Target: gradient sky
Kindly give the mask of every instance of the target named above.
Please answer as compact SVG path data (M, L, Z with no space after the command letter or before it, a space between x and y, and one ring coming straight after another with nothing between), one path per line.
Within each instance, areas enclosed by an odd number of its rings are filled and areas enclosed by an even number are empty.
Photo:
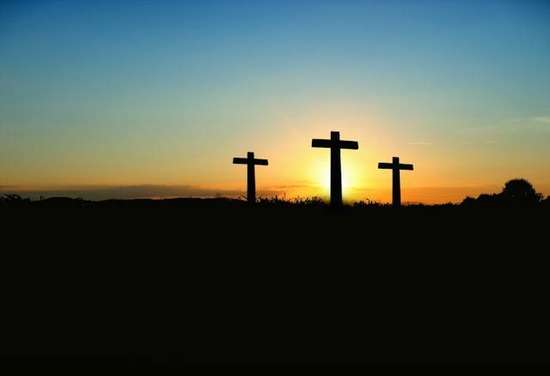
M499 189L508 178L525 177L540 191L550 195L550 1L297 1L74 1L4 1L0 3L0 191L33 190L79 191L127 187L155 197L178 194L232 194L245 188L245 168L231 164L232 157L251 151L270 160L270 166L257 168L258 191L291 195L325 195L328 190L329 150L310 148L311 138L328 138L330 130L340 130L342 138L359 141L359 151L343 151L344 194L350 199L390 200L391 172L377 169L377 163L400 155L402 162L415 163L415 171L402 173L404 201L442 202L460 200L464 195Z

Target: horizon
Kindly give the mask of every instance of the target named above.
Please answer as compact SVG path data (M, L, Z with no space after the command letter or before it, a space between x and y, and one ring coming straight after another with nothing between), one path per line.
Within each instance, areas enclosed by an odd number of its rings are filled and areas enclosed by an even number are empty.
M507 180L524 177L542 194L550 196L550 42L550 5L542 1L488 1L484 2L436 1L385 2L367 1L219 1L191 2L37 2L0 4L0 192L46 196L49 191L75 197L131 198L180 196L243 197L246 191L246 170L230 161L251 151L269 161L269 166L256 169L258 196L328 197L330 152L311 148L312 138L327 138L331 130L340 130L342 139L359 141L359 151L342 151L344 201L391 201L391 172L376 169L377 164L398 155L404 163L414 163L414 171L401 173L403 202L436 203L459 202L467 196L499 192Z
M87 186L28 187L0 186L0 194L16 194L33 200L56 197L79 198L94 201L113 199L121 199L125 200L138 199L204 198L217 198L244 199L247 191L241 187L230 189L212 188L188 185L158 185L142 184L127 186L109 186L105 185ZM493 194L501 192L504 184L499 185L471 187L416 187L408 188L404 204L433 204L460 203L467 197L477 197L481 194ZM326 189L311 187L301 187L302 191L324 191L324 194L293 194L288 192L296 191L297 187L276 186L269 189L258 190L258 198L304 199L309 198L319 198L328 202L329 195ZM348 198L343 200L348 203L371 201L390 204L392 195L391 188L378 190L368 189L357 192L348 192ZM550 185L540 189L535 184L534 188L545 197L550 196L544 192L550 191Z

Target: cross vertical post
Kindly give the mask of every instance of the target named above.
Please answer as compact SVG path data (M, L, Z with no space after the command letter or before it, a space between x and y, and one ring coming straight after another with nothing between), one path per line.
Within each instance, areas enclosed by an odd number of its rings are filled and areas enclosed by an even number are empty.
M256 194L255 171L255 167L253 163L248 163L247 166L247 201L250 202L255 202L256 200ZM254 153L252 152L248 152L247 155L247 159L248 161L252 160L253 162L254 158Z
M334 205L342 205L342 182L341 161L341 157L340 148L336 147L331 147L331 178L330 191L331 203ZM339 132L331 132L331 144L336 145L340 141L340 137Z
M401 206L401 195L400 174L400 170L393 167L392 172L392 201L394 206ZM392 163L394 166L399 165L399 157L393 157L392 159Z

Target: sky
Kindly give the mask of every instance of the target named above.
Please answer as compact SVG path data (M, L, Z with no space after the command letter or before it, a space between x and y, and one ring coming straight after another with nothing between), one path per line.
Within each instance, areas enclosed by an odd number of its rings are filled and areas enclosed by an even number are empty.
M377 169L377 163L398 155L403 163L413 163L416 170L402 172L403 201L428 203L458 201L468 195L500 190L506 180L523 176L547 196L550 190L550 1L454 1L264 0L200 1L74 1L4 1L0 3L0 192L75 196L97 199L111 197L240 196L246 188L246 167L232 164L232 158L253 150L258 158L269 158L269 166L256 168L258 194L288 197L327 196L329 187L329 150L311 148L311 138L329 138L331 129L340 131L342 139L359 141L359 150L342 150L344 197L348 200L391 201L391 171Z

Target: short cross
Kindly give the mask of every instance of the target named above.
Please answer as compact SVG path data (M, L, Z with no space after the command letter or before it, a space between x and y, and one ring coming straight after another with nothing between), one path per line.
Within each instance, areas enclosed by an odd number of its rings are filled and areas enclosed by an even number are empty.
M391 169L392 171L393 184L392 185L392 203L394 207L401 207L401 199L400 176L400 170L413 170L413 164L400 164L399 157L392 157L392 163L387 163L381 162L377 165L379 169Z
M233 158L233 164L247 164L247 201L251 203L256 203L256 195L255 172L255 165L259 165L268 166L268 159L254 159L254 152L247 152L247 158L241 158L237 157Z

